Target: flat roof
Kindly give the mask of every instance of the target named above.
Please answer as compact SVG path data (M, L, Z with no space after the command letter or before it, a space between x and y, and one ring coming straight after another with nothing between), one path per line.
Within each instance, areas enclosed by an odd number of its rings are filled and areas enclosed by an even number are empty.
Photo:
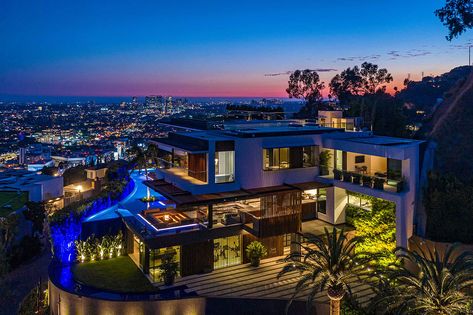
M303 125L299 124L293 124L295 125L280 126L260 127L250 128L246 128L231 130L221 131L226 135L242 138L267 137L287 136L319 134L337 132L344 132L344 129L327 127L323 127L313 124L307 124Z
M381 136L371 135L373 136L362 137L344 138L339 140L359 143L363 143L372 145L393 146L401 145L405 145L422 142L422 141L410 139L390 137L385 136Z
M255 198L266 195L280 192L301 191L312 189L330 187L330 184L315 182L310 182L291 184L285 184L276 186L272 186L248 189L243 189L225 192L201 194L194 195L173 185L162 180L156 180L152 181L146 181L145 184L176 204L178 206L205 205L231 201L235 200Z

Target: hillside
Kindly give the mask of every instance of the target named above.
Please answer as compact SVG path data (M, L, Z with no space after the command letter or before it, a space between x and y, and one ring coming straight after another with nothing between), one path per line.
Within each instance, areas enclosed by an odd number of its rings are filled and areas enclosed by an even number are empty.
M427 137L437 142L438 148L436 155L436 165L439 170L444 173L451 173L464 182L473 180L473 76L472 72L466 77L458 79L456 84L445 93L446 98L436 109L433 113L430 121L426 126L426 133Z

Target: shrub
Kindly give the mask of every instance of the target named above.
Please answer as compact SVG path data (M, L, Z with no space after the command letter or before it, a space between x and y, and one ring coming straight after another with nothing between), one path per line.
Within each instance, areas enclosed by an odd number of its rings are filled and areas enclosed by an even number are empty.
M363 196L371 200L372 210L367 210L351 205L347 205L346 209L346 223L356 228L356 236L360 239L356 247L357 251L368 253L376 256L377 262L382 268L392 263L397 263L397 258L393 252L396 246L396 226L395 203L372 197Z
M266 248L261 242L257 241L253 241L247 246L246 251L247 256L250 260L255 259L260 259L266 256L267 252Z

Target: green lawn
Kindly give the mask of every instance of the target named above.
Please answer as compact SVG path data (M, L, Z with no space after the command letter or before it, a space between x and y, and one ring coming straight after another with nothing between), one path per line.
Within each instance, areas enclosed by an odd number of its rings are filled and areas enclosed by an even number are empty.
M26 192L22 192L19 194L16 192L7 192L3 191L1 192L0 193L0 217L8 215L9 213L22 207L28 200L28 193ZM11 204L11 208L9 207L4 207Z
M79 263L73 267L74 279L92 287L116 292L131 293L135 293L156 292L158 289L153 286L128 256L122 256L113 259L93 262Z

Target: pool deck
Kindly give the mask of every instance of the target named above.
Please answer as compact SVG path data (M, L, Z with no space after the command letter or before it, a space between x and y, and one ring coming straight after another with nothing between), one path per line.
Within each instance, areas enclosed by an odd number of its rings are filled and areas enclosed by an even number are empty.
M173 287L186 288L184 291L188 294L193 294L204 297L221 298L241 298L268 299L289 300L292 296L294 292L294 288L299 278L298 272L292 272L285 275L278 279L277 275L283 267L284 263L279 261L285 256L263 259L259 267L253 267L249 264L242 264L216 270L210 273L189 276L177 279L173 286L162 286L159 288L168 289ZM365 284L355 283L356 279L353 279L352 291L360 303L366 303L373 295L372 290ZM325 291L317 294L315 299L316 303L329 303ZM294 299L298 301L305 301L309 290L304 290ZM285 248L285 253L289 253L289 248Z

